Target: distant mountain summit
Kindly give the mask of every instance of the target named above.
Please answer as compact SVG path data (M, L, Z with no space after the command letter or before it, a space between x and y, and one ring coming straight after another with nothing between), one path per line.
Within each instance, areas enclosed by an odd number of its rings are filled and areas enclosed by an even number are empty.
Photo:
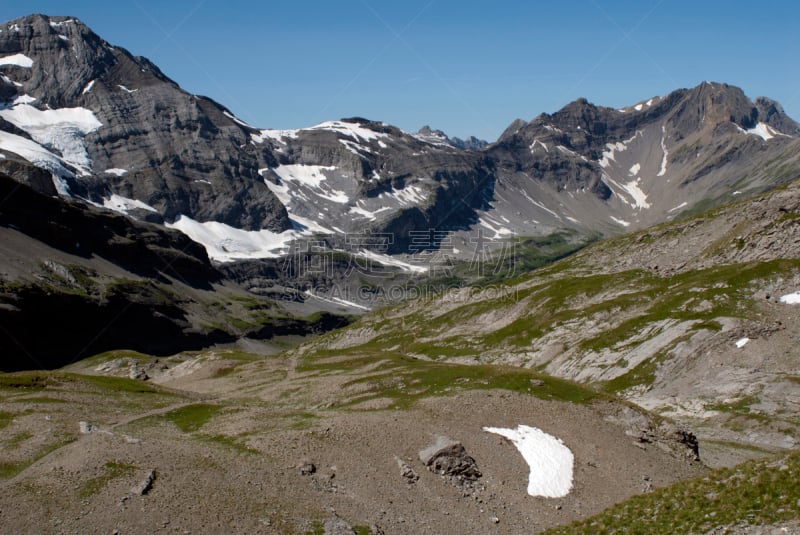
M426 125L414 134L414 136L427 142L446 144L462 150L478 151L489 144L487 141L470 136L465 140L455 137L451 138L445 134L442 130L433 130L430 126Z

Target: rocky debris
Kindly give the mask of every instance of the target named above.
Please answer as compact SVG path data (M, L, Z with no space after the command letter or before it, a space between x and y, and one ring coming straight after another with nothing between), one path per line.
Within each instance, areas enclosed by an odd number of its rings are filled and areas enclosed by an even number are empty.
M645 444L655 444L669 451L678 457L693 462L700 460L698 439L692 432L671 422L664 421L656 425L649 424L645 427L636 427L627 429L626 434L635 438L634 444L644 449Z
M625 434L635 439L634 444L642 449L646 449L647 444L656 444L678 457L691 462L700 460L698 439L692 432L669 421L665 420L657 422L651 417L630 407L626 406L612 414L605 417L606 421L617 423L626 427Z
M156 469L150 469L147 473L144 479L136 486L131 490L132 494L140 496L144 496L150 492L156 479Z
M354 535L357 533L350 524L338 516L334 514L334 516L326 520L323 525L324 535Z
M130 366L129 373L129 378L135 380L147 381L149 377L144 367L140 367L137 362L133 362Z
M95 426L94 426L90 423L86 421L80 421L79 424L80 433L83 434L90 434L96 430Z
M419 478L419 476L410 465L398 457L395 457L399 467L401 477L403 477L409 485L414 484Z
M297 464L295 468L299 471L300 475L305 476L312 475L316 473L317 469L314 463L307 460L304 460Z
M698 438L692 432L675 424L668 422L663 422L658 427L656 431L656 436L660 443L668 445L672 451L681 457L691 462L699 461L700 459Z
M475 459L468 455L463 445L459 442L443 436L438 436L435 443L419 452L419 457L428 470L434 473L446 476L458 484L475 481L482 476Z

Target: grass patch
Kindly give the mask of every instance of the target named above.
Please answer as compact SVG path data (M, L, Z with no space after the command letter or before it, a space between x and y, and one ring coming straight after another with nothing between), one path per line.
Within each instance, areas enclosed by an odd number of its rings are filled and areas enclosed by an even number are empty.
M114 479L133 475L138 468L132 465L110 461L105 463L103 473L99 476L90 479L83 483L78 490L78 496L85 499L98 494L108 483Z
M651 385L655 379L655 375L659 362L659 358L655 358L646 359L630 370L626 373L606 382L602 386L603 390L610 393L619 393L635 386L644 384Z
M222 406L202 403L198 403L176 409L166 414L166 418L183 432L188 433L194 432L199 430L222 410Z
M14 449L18 448L21 444L34 436L32 433L26 431L18 433L11 437L3 441L3 445L7 448Z
M20 389L37 390L41 390L52 383L50 376L45 372L18 372L14 373L8 373L0 374L0 389L11 389L15 390Z
M406 408L422 398L445 395L461 390L505 390L534 396L540 399L582 403L605 397L603 393L567 380L555 378L524 368L489 365L469 365L421 360L407 356L389 353L378 353L340 361L308 362L304 365L307 371L318 370L328 373L351 373L370 365L370 371L347 383L345 387L358 387L359 395L348 404L355 404L376 398L388 398L392 400L391 408Z
M16 414L5 412L0 412L0 430L10 425L14 418Z
M142 381L122 377L106 376L82 375L78 378L85 381L95 387L105 390L109 390L117 392L133 393L140 394L163 394L165 393L152 386Z
M680 482L644 495L634 497L588 519L548 530L547 534L621 533L652 534L693 533L706 533L714 528L743 522L753 526L789 521L797 518L797 504L800 499L800 453L793 453L785 457L754 461L733 468L719 470L706 477Z

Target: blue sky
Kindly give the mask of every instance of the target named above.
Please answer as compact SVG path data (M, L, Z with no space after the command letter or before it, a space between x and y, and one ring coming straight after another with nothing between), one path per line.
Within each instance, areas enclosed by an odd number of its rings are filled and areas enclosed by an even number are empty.
M542 112L552 112L582 95L598 105L620 107L682 87L692 87L706 79L741 86L750 97L765 95L780 101L791 116L800 120L800 4L792 0L754 2L744 1L653 0L625 1L579 0L558 2L443 0L349 0L303 1L132 0L117 3L61 0L2 0L2 19L7 20L35 12L79 17L109 42L147 57L188 91L213 97L250 123L264 128L297 128L336 118L359 116L385 121L412 132L426 123L461 137L475 135L493 141L514 118L530 119Z

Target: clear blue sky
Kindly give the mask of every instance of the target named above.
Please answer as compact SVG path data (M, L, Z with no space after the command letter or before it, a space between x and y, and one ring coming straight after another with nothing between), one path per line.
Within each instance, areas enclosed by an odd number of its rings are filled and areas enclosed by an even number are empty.
M133 0L122 2L95 2L76 0L2 0L2 19L7 20L35 12L79 17L109 42L151 59L188 91L213 97L256 126L268 128L296 128L342 117L359 116L385 121L412 132L426 123L461 137L473 134L493 141L514 118L530 119L542 112L553 112L581 95L596 104L619 107L708 80L740 85L750 97L765 95L780 101L791 116L800 120L800 3L793 0L770 1L584 0L549 2L488 0L297 0L293 1Z

